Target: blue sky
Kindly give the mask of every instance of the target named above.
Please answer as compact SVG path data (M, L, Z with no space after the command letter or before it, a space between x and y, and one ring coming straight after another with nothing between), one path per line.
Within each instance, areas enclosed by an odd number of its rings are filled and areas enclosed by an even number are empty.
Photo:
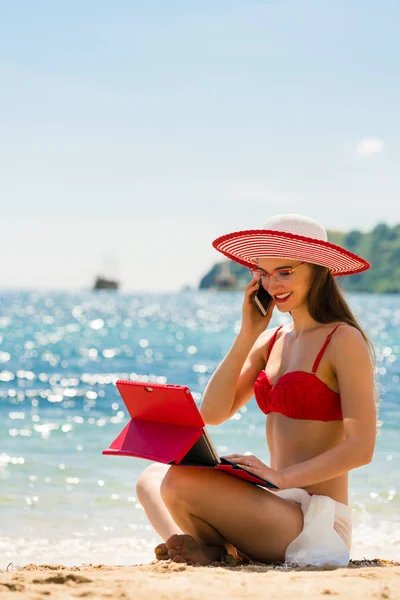
M399 124L400 80L398 75L400 4L397 0L279 0L262 1L212 0L192 1L64 0L57 1L0 0L0 188L3 226L1 238L0 285L6 287L87 288L98 270L121 277L124 290L174 290L186 283L195 285L220 255L211 248L211 241L222 233L262 225L269 215L291 212L305 214L321 221L327 229L371 229L377 222L400 223L399 183L400 131Z

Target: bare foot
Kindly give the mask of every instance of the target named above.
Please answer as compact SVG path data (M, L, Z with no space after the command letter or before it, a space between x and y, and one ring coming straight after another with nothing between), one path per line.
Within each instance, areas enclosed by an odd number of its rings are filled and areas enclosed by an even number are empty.
M155 550L157 560L164 560L170 559L174 562L183 563L195 563L203 565L207 565L213 562L222 561L226 554L225 548L221 546L209 546L199 544L192 536L185 534L174 534L164 543L158 545Z
M168 549L165 543L162 543L155 547L156 560L167 560L171 558L168 554Z

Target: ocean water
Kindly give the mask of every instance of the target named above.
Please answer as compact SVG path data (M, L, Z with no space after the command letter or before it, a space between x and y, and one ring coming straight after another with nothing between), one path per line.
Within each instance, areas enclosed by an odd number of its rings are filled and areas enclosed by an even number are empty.
M209 377L231 345L240 325L242 294L202 291L167 294L63 293L26 291L6 292L1 293L0 332L0 568L32 562L75 564L89 563L128 564L147 562L153 558L152 548L161 540L150 526L136 497L135 483L139 474L150 463L140 459L102 456L101 452L116 436L127 421L127 415L114 383L119 378L189 385L198 404ZM400 403L400 295L349 295L348 300L375 345L377 357L377 379L381 400L376 451L372 463L351 473L351 504L354 510L353 557L400 559L400 473L399 469ZM253 399L225 424L207 428L220 454L249 451L268 461L265 437L265 417L258 409ZM289 322L279 313L273 316L271 326Z

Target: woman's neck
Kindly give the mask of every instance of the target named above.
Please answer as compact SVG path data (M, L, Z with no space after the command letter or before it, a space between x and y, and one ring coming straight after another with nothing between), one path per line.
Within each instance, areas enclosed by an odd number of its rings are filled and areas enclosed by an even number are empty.
M308 331L318 328L322 324L317 321L313 319L306 308L299 307L291 312L291 316L293 321L293 328L292 332L295 339L299 337Z

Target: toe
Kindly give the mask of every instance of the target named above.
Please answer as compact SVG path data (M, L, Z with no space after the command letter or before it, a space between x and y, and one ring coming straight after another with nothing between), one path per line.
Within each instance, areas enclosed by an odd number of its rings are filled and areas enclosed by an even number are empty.
M185 559L181 556L178 554L171 559L173 562L180 563L185 562Z
M175 548L181 545L184 540L185 536L186 535L174 534L165 542L166 547L169 549Z
M169 558L168 553L168 549L165 544L166 543L162 543L157 546L156 546L154 550L156 559L159 560L168 560Z

